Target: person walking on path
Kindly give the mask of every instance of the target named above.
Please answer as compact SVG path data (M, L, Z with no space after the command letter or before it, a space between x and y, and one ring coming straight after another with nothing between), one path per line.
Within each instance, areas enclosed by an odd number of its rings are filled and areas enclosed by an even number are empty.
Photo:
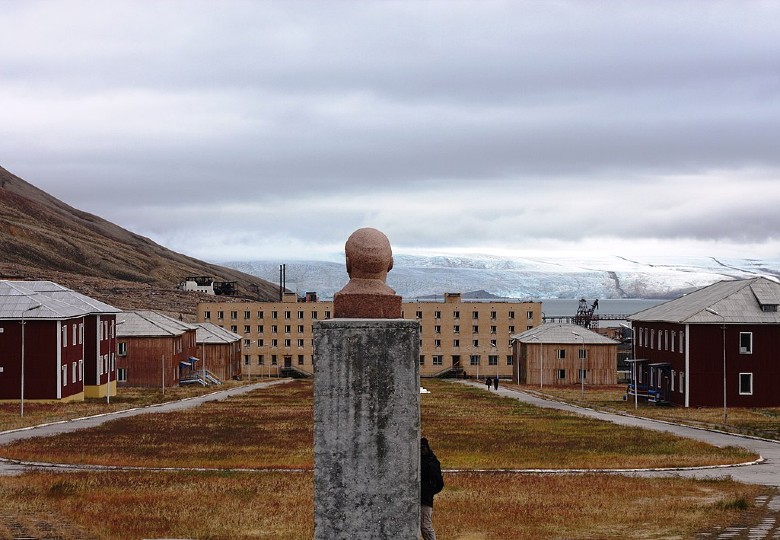
M492 383L491 378L487 377L485 377L485 381L487 389L490 390L491 390Z
M421 494L420 527L423 540L436 540L436 536L432 521L433 506L434 496L440 492L444 486L441 470L440 462L432 451L426 438L421 438L420 442L421 462L420 473L421 471Z
M494 388L497 392L498 389L499 383L499 378L500 377L496 376L493 381Z

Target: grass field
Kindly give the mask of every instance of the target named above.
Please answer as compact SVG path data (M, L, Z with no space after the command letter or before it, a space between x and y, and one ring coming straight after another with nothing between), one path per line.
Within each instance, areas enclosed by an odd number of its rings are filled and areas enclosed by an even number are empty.
M637 408L633 399L624 400L626 385L586 387L583 401L579 386L546 386L541 389L537 386L517 385L509 385L517 388L556 399L600 409L627 413L640 416L690 425L767 438L780 441L780 408L737 408L733 407L728 409L728 424L723 424L723 411L722 407L704 408L689 408L670 406L658 406L639 401Z
M46 439L33 439L0 448L1 455L25 459L148 466L302 468L305 472L116 472L28 473L18 477L0 478L0 537L14 538L5 516L13 515L59 539L116 538L311 539L313 531L312 474L312 389L309 381L296 381L178 413L146 415L110 422L101 427ZM548 475L465 472L446 474L446 489L437 497L434 521L440 538L464 540L575 538L691 538L697 532L733 523L765 488L729 481L698 481L675 478L639 479L616 475ZM745 461L754 457L743 450L714 448L662 434L628 429L550 410L541 410L474 388L438 381L425 382L431 393L422 395L422 427L446 469L657 466Z

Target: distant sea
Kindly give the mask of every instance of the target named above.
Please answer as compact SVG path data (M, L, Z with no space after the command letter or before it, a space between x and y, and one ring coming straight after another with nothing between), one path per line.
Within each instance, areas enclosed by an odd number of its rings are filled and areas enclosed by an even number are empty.
M630 315L657 305L667 300L633 299L599 299L598 309L593 314L621 314ZM579 305L579 300L571 299L541 299L543 316L549 317L575 316ZM593 303L594 299L587 299L589 308Z

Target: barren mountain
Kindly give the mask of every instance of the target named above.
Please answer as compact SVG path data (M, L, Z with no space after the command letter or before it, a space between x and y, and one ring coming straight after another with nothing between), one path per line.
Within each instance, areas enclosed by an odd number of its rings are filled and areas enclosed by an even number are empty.
M128 231L97 216L73 208L0 167L0 279L41 279L53 281L123 309L155 309L191 319L198 301L207 298L204 294L178 291L175 286L187 276L210 276L219 281L236 281L237 297L264 300L278 299L278 287L263 279L232 269L208 263L174 252L144 237Z

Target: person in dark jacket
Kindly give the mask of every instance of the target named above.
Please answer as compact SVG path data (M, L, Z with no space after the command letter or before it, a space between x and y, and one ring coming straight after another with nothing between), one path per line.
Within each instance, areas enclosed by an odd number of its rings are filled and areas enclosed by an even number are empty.
M485 377L485 381L487 389L490 390L492 386L492 379L488 377Z
M421 458L421 514L420 527L423 540L436 540L436 535L432 523L432 517L434 496L443 488L440 463L431 449L426 438L421 438L420 444Z
M499 378L500 377L496 376L493 381L494 388L497 392L498 389L499 383Z

